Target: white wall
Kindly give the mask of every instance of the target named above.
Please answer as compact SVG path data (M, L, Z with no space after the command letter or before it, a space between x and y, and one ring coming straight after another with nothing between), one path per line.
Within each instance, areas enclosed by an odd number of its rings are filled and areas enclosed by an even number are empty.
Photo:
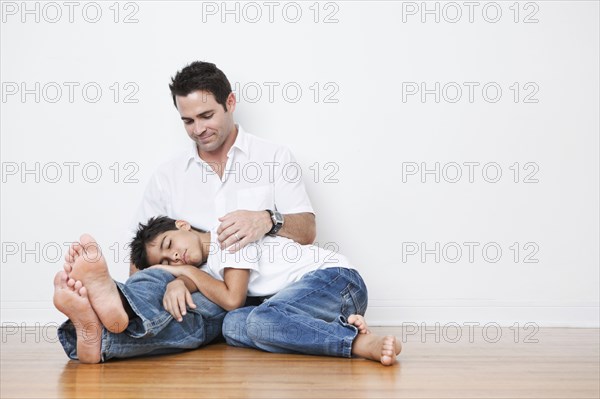
M81 232L92 232L104 248L113 274L119 281L127 277L125 229L155 166L188 141L166 86L174 72L192 60L214 61L239 88L236 118L248 131L290 146L304 169L304 177L318 216L318 243L333 243L359 267L370 289L369 317L374 324L494 322L505 325L531 322L540 325L599 326L599 5L593 1L555 2L475 2L472 9L463 3L427 2L426 7L440 15L423 13L422 2L367 2L227 3L228 15L221 2L151 2L120 3L116 8L112 2L39 3L3 2L1 36L1 150L2 172L1 215L1 322L5 325L59 322L64 317L52 307L52 277L61 266L65 243L77 239ZM421 175L422 169L434 169L438 162L441 181L435 182L435 173ZM430 93L421 99L421 82ZM435 82L439 83L439 101L435 101ZM294 103L297 86L303 92ZM300 21L291 23L301 9Z

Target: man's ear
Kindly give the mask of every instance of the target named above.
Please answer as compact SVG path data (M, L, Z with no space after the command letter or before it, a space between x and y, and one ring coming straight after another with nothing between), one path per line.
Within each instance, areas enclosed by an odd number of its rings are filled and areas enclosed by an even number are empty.
M227 111L229 112L233 112L235 110L236 104L237 101L234 93L232 91L228 96L226 100Z
M185 230L188 231L191 229L191 225L187 222L183 220L177 220L175 223L176 227L181 230Z

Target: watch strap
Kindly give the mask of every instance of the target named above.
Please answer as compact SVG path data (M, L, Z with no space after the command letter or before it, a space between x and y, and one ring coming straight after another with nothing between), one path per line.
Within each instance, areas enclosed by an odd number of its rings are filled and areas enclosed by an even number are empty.
M271 229L267 234L268 235L276 235L282 227L283 226L283 222L278 220L278 219L274 211L267 209L266 211L268 212L271 218L273 225Z

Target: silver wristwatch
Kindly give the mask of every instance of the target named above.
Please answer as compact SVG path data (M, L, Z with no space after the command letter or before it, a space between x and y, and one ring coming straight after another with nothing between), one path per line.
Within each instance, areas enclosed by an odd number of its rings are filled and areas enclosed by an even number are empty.
M269 235L276 235L280 230L283 226L284 220L282 214L277 211L267 210L265 211L269 212L273 225L272 229L266 234Z

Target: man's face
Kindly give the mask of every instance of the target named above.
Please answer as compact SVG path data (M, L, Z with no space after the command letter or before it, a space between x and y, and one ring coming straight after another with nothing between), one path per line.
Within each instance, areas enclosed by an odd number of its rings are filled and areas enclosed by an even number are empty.
M211 152L220 148L234 128L233 112L235 108L236 100L232 92L227 99L226 104L228 112L225 112L222 105L217 102L212 94L204 91L195 91L186 96L176 96L176 104L188 135L197 145L199 152Z
M150 265L164 264L167 265L193 265L197 266L201 264L203 255L199 238L191 229L189 224L179 221L177 223L178 229L165 232L160 234L151 242L146 245L147 254Z

